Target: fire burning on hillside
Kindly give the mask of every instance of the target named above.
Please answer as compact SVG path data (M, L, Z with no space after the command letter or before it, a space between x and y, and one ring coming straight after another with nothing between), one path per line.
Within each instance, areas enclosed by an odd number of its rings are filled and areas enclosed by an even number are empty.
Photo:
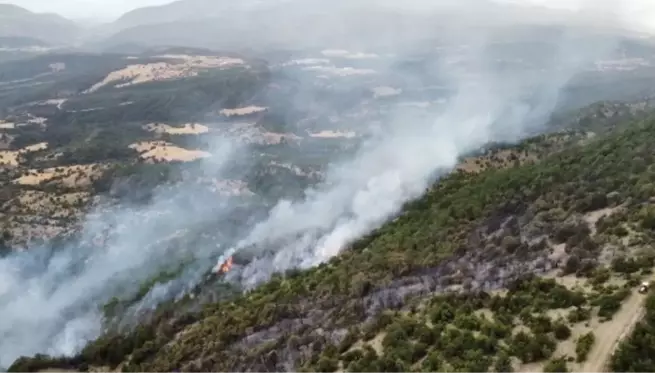
M225 274L229 272L232 269L233 265L233 257L229 256L225 261L219 264L213 268L212 272L216 274Z

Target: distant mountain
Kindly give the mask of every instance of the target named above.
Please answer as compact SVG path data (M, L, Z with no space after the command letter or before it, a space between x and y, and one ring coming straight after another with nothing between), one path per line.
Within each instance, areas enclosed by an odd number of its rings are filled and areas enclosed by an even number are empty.
M79 35L80 29L75 23L65 18L55 14L43 13L35 13L15 5L11 4L0 4L0 37L23 37L39 39L49 43L58 44L69 44L75 42Z
M152 6L135 9L125 14L113 23L112 27L117 30L146 25L157 24L188 20L200 17L213 17L230 12L249 9L256 6L263 6L266 2L259 0L245 0L237 2L233 1L215 0L179 0L171 3L158 6Z
M274 1L248 0L236 2L223 0L179 0L165 5L140 8L127 13L111 24L104 26L103 33L106 37L102 44L106 48L124 44L159 45L182 45L212 49L257 48L261 46L299 49L314 47L319 40L323 45L332 44L341 48L356 47L367 47L371 49L381 45L402 45L404 40L435 39L446 26L459 29L464 37L480 27L525 24L535 25L567 22L573 15L569 12L512 4L499 3L489 0L466 0L433 5L420 0L410 0L400 3L388 0L335 0L328 3L320 0L280 0Z

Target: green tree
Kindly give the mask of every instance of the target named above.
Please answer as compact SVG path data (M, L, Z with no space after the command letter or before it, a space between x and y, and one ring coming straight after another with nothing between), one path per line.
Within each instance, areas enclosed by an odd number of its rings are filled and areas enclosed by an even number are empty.
M546 373L564 373L569 372L566 359L565 357L559 357L561 358L554 359L549 361L544 367L543 371Z
M578 363L586 361L588 354L593 346L595 342L595 337L594 333L590 331L577 339L576 344L576 360Z
M508 353L504 352L501 352L497 357L495 362L494 365L494 371L499 373L504 372L513 372L513 368L512 366L511 359Z

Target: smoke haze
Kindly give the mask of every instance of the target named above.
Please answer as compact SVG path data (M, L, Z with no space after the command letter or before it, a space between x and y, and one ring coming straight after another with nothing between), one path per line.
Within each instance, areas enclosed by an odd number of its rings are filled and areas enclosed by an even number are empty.
M0 366L9 366L17 357L41 352L55 355L75 353L88 340L98 336L102 328L102 306L114 296L131 296L144 281L157 275L160 271L193 257L202 258L199 262L211 266L201 247L184 247L170 250L163 243L211 218L220 218L219 214L229 213L229 209L220 208L220 202L203 204L197 199L191 201L186 193L162 188L156 195L151 204L145 207L106 206L90 214L82 229L81 236L75 245L67 245L63 248L33 247L0 260L0 352ZM200 165L208 172L219 173L236 149L234 141L219 141L212 150L213 157ZM101 246L94 243L103 239L107 241ZM200 273L208 268L197 268Z
M55 355L75 353L89 340L102 333L102 305L115 295L123 296L136 293L144 281L184 260L190 260L194 263L168 284L154 288L136 308L153 307L160 301L183 294L197 284L207 270L234 253L245 252L256 259L227 277L247 287L256 286L276 272L296 268L309 268L334 257L347 245L379 226L399 212L404 203L420 196L438 175L442 175L453 169L460 157L493 141L515 141L538 129L558 103L559 93L568 81L595 61L613 50L615 40L609 37L595 38L593 43L580 39L579 28L571 28L559 36L556 51L546 63L551 67L542 71L499 71L488 49L495 41L489 34L474 31L462 36L445 32L445 42L457 46L442 49L442 58L431 65L431 73L442 77L453 92L439 110L423 116L396 106L382 129L367 128L370 123L352 123L353 128L366 129L372 134L351 159L331 164L322 184L307 190L304 200L280 200L265 218L226 239L221 245L167 246L159 242L230 214L234 206L219 200L211 202L187 188L161 189L149 206L115 206L97 211L85 221L79 242L53 251L38 247L0 259L0 366L7 367L19 356L46 353ZM199 165L201 170L216 175L248 149L237 147L235 139L217 139L213 158ZM394 70L394 62L377 66L377 74L400 76L407 87L420 82L421 75ZM404 51L422 47L426 37L418 29L416 44L393 45L399 61ZM603 9L606 19L616 23L623 19L618 1ZM98 250L90 242L106 233L110 237L104 249ZM325 49L342 47L338 45L325 45ZM499 18L497 26L507 32Z
M12 0L11 3L21 6L36 12L51 12L60 14L67 17L76 18L90 18L102 21L108 21L119 16L124 13L139 7L163 5L174 2L170 0L68 0L59 0L55 2L48 0ZM629 1L615 0L597 0L593 1L585 0L495 0L499 3L508 3L524 5L536 5L549 8L573 10L578 11L592 11L605 6L619 11L614 13L625 19L627 25L637 26L644 30L655 31L655 23L651 20L655 19L655 5L649 0L633 0ZM432 8L436 5L453 3L448 1L438 1L428 2L424 0L402 1L402 7L407 7L409 3L418 8ZM397 6L401 2L385 2Z
M335 256L348 244L379 226L398 212L404 203L420 196L430 184L435 171L443 174L453 169L462 155L475 151L490 142L513 142L538 128L553 110L558 101L558 93L573 76L594 61L611 51L613 43L607 40L590 48L580 48L575 35L564 35L560 41L558 52L551 58L559 66L549 74L520 74L495 72L490 68L492 62L485 54L486 39L478 40L477 45L472 45L461 58L465 63L438 66L439 72L456 87L455 92L445 105L445 109L433 117L424 118L412 117L400 112L393 118L388 129L366 143L352 160L332 166L328 172L325 188L308 191L306 199L298 202L282 201L274 208L267 220L257 225L234 251L244 248L278 248L272 259L268 256L255 261L244 270L241 281L252 286L268 278L273 273L289 269L290 264L303 268L315 266ZM526 102L525 97L528 93L534 96L533 104Z

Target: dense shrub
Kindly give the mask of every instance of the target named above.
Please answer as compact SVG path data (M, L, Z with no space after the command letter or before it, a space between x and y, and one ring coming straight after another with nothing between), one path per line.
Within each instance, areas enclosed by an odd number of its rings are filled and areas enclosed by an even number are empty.
M559 340L566 340L570 338L571 334L571 330L566 324L562 323L556 323L554 327L554 333L555 337Z
M590 352L595 342L595 336L593 332L588 332L582 336L577 339L576 344L576 361L579 363L586 361L588 353Z
M569 372L567 364L566 358L562 357L563 358L559 358L551 360L546 364L543 370L544 372L553 373L562 373Z

